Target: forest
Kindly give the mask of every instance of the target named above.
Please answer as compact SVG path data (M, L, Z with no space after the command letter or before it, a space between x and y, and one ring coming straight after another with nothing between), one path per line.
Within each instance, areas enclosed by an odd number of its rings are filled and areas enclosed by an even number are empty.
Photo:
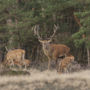
M41 61L47 60L47 57L45 56L41 47L42 47L41 43L39 42L37 37L34 33L33 27L38 24L40 28L39 33L42 37L44 39L48 38L54 33L53 26L54 28L54 24L59 26L58 30L57 30L55 35L53 38L52 43L57 44L63 44L67 45L70 49L70 51L75 58L75 62L76 60L80 65L85 66L86 66L90 65L90 24L90 0L47 0L0 0L0 57L1 61L3 60L5 55L7 52L5 48L6 47L9 49L7 50L11 50L19 48L23 49L26 51L26 55L25 57L32 60L34 63L34 61L38 62L38 60Z
M90 0L0 0L0 90L90 90Z

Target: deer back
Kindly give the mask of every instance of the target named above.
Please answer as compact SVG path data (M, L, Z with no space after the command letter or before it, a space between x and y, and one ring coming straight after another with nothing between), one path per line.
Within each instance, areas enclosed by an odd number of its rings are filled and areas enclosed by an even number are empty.
M51 44L50 51L49 49L50 56L53 56L51 57L55 59L65 55L68 55L69 51L70 53L70 48L65 45L61 44Z
M21 49L14 49L16 50L12 50L7 53L5 57L5 60L21 60L23 56L23 53L25 56L25 51Z

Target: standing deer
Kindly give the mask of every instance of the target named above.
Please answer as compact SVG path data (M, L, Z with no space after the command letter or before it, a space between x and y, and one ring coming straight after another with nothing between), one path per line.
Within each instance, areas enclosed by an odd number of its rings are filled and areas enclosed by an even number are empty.
M14 66L14 61L16 61L22 63L22 62L25 58L25 50L21 49L16 49L14 50L8 51L5 57L4 64L6 65L10 64L10 65Z
M52 39L54 36L58 28L58 26L54 25L54 34L53 32L52 36L49 36L51 37L47 39L49 40L45 39L47 40L43 40L40 36L38 30L39 32L39 27L37 24L34 28L34 34L37 35L39 41L42 45L42 46L44 53L48 58L48 70L50 66L50 63L52 59L56 61L56 63L57 63L58 58L63 56L67 56L69 53L70 52L70 48L67 46L63 44L51 44L49 43L53 40Z

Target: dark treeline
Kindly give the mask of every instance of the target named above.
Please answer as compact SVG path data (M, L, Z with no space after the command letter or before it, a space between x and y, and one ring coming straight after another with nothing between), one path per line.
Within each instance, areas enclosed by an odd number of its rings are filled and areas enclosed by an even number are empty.
M59 29L57 31L52 43L59 43L64 44L70 47L71 49L71 54L75 56L75 60L79 62L80 64L85 65L90 65L90 24L90 0L47 0L0 0L0 52L2 56L1 59L3 58L6 52L5 47L9 48L7 49L12 49L21 48L26 50L26 58L29 58L34 61L37 60L42 60L46 59L47 61L47 57L44 54L41 48L41 44L38 41L37 36L35 36L33 31L33 27L38 24L40 27L40 34L42 37L44 39L48 37L53 34L53 28L54 24L59 25Z

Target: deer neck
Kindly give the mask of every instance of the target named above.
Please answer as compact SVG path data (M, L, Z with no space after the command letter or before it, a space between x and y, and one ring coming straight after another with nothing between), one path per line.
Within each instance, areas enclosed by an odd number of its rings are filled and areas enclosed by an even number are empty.
M44 53L46 55L48 55L50 51L50 44L49 43L47 44L42 44Z

